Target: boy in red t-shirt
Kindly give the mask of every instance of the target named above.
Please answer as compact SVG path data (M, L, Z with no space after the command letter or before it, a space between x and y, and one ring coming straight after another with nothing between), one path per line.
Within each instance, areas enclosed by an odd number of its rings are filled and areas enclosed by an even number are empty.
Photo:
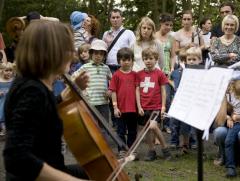
M137 73L137 80L136 95L138 111L142 117L139 123L140 125L144 126L148 120L150 116L153 111L161 111L161 115L165 112L166 96L165 86L168 82L168 80L163 72L154 67L158 60L159 54L156 49L152 48L147 48L142 51L143 62L146 66L146 68L138 72ZM153 121L150 126L150 129L147 135L147 141L149 148L148 154L145 159L147 161L151 161L156 159L156 152L154 147L155 137L159 140L162 147L163 156L168 160L171 156L164 138L162 133L158 126L157 121ZM158 116L158 122L160 119Z
M136 73L132 70L133 60L134 56L132 50L128 48L121 48L117 54L117 60L121 67L114 73L110 83L109 90L112 91L112 101L114 109L114 115L117 119L117 133L124 143L127 143L128 147L131 147L136 138L137 132L137 118L136 95ZM119 157L122 158L125 156L126 152L119 147ZM126 129L127 131L127 142L126 139Z

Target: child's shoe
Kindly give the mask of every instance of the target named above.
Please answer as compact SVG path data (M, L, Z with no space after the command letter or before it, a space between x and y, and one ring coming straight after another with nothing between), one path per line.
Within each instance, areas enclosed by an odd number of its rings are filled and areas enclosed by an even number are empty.
M125 158L126 154L126 151L124 150L120 150L118 156L119 159L121 159Z
M182 150L183 155L184 154L188 154L189 153L189 149L187 145L183 145Z
M178 146L175 144L170 144L169 147L171 150L176 150Z
M220 158L214 159L213 165L214 164L216 166L223 166L224 164L224 160L221 156Z
M148 152L148 153L144 160L147 161L154 161L157 157L156 151L155 150L151 150L149 151Z
M172 158L171 154L169 150L169 148L165 148L163 149L162 150L163 156L165 160L170 160Z
M130 155L133 157L133 161L138 161L139 160L138 153L139 152L135 151Z
M235 177L237 176L236 169L234 168L229 168L231 167L227 168L227 170L226 177L230 178Z
M191 147L191 149L196 150L197 148L197 144L192 144Z

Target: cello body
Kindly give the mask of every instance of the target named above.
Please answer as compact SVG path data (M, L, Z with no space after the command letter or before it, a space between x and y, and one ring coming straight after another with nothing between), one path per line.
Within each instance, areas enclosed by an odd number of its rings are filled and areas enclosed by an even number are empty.
M64 136L67 144L78 162L85 171L91 180L100 181L106 181L111 174L119 165L118 161L115 155L112 150L108 145L97 124L96 117L92 113L87 104L72 90L70 98L60 103L58 107L59 115L63 121L64 129ZM127 174L123 171L121 171L116 180L121 181L128 181L130 180Z

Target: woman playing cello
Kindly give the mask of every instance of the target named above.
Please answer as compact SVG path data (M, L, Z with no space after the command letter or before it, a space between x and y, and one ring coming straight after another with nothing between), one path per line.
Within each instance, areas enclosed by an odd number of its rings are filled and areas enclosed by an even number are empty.
M35 20L25 30L21 38L16 51L16 60L18 75L13 84L6 99L5 108L5 114L7 134L6 143L4 151L4 162L6 170L6 179L10 181L30 181L34 180L41 181L60 181L67 180L69 181L82 180L77 178L89 179L88 177L80 167L74 166L65 166L63 156L61 153L61 140L63 129L62 121L59 117L56 106L57 101L61 101L61 98L55 99L52 90L52 83L58 75L68 71L69 65L73 56L74 48L72 34L69 28L62 23L39 20ZM86 88L88 79L87 75L83 72L79 76L76 81L82 89Z

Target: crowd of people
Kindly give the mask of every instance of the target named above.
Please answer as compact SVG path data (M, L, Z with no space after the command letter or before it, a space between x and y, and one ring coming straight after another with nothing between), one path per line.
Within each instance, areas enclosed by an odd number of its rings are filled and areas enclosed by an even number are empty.
M157 30L154 21L148 17L142 17L135 32L123 27L123 13L118 9L111 10L109 14L110 29L99 38L100 24L97 18L93 15L78 11L74 11L70 16L70 27L58 21L41 20L41 16L36 12L28 14L29 24L22 34L14 53L14 62L10 63L4 51L5 45L0 35L0 51L1 55L0 74L0 136L6 135L6 145L3 153L7 180L80 180L76 178L90 179L79 166L65 166L61 152L63 126L57 111L57 104L66 99L68 86L60 75L67 72L81 89L88 102L98 110L105 119L108 124L112 126L122 141L130 148L134 145L140 131L145 125L149 123L149 130L146 136L148 151L143 160L150 161L157 159L156 145L160 145L165 160L172 160L171 149L180 149L183 154L188 154L190 149L197 149L195 128L176 119L167 117L167 113L181 80L182 73L185 68L195 66L206 68L213 66L226 67L240 61L240 53L239 20L234 14L234 7L232 3L226 2L219 6L221 22L212 28L210 17L205 17L200 21L199 26L194 26L193 13L189 10L183 12L181 19L181 29L173 33L174 20L173 16L167 13L161 14L159 18L160 26ZM214 140L219 149L218 158L214 161L214 165L226 165L226 177L237 177L236 166L239 159L236 155L236 143L239 147L240 135L240 109L239 105L240 97L240 76L236 76L231 82L213 127ZM125 158L128 150L119 146L117 155L119 159ZM163 131L169 133L171 142L167 143ZM96 123L103 131L104 137L108 136L100 122ZM154 120L150 120L152 114L157 112L159 116ZM133 155L135 160L139 159L137 151L134 150Z

